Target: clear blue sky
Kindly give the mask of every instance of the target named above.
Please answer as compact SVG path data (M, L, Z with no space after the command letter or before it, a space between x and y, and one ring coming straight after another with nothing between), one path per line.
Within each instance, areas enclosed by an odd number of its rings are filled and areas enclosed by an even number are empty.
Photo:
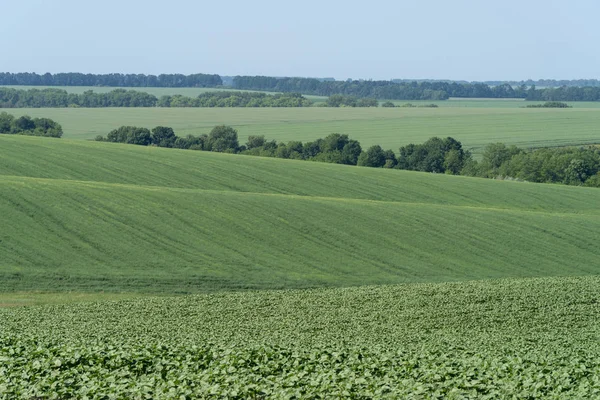
M0 72L14 72L165 73L217 73L223 75L305 76L366 79L417 78L480 80L518 80L530 78L600 78L600 23L600 2L596 0L391 0L351 1L323 0L281 1L121 0L86 1L80 0L2 0L0 30Z

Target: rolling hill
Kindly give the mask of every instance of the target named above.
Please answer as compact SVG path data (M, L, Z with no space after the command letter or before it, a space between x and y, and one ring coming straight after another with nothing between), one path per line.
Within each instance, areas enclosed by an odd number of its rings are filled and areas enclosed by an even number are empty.
M4 216L0 234L0 291L83 291L183 293L231 289L293 288L415 282L434 282L494 278L556 276L597 274L600 270L600 249L595 241L600 234L600 193L597 189L521 183L222 154L88 142L25 137L0 137L0 215Z

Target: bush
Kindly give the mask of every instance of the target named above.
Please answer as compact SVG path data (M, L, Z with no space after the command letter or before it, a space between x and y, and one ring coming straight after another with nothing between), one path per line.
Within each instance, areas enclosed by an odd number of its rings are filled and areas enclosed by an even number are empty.
M11 115L3 111L0 115L0 134L14 134L34 136L54 137L59 138L62 136L63 132L61 125L50 119L46 118L32 118L28 116L22 116L16 119Z

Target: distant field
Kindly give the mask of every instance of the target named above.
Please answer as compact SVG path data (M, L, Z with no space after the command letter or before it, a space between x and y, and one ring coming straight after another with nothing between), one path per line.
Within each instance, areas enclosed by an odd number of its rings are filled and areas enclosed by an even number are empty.
M8 111L16 115L28 114L34 117L50 117L63 125L65 138L90 139L98 135L105 135L111 130L123 125L133 125L151 128L158 125L172 126L178 135L207 133L216 125L223 123L237 127L242 144L251 135L263 134L268 138L283 141L296 140L307 141L322 137L334 132L348 134L365 146L378 144L397 152L399 147L411 143L420 143L433 136L451 136L461 141L465 147L477 153L487 144L498 141L525 147L559 146L600 143L600 109L538 109L474 108L430 108L361 109L341 108L271 109L224 108L218 109L166 108L42 109L12 109Z
M0 233L0 291L93 291L179 293L231 289L289 288L537 276L599 274L600 251L595 240L600 234L599 189L530 184L235 155L56 139L4 136L0 138L0 213L4 218Z

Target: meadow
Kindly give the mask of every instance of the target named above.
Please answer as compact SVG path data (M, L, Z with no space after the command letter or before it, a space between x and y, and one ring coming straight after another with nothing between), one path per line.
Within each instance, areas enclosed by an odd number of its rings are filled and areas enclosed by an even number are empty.
M64 138L81 139L91 139L98 135L104 135L122 125L130 125L151 128L159 125L172 127L179 136L208 133L215 125L226 124L237 128L242 144L249 135L264 135L269 139L280 141L299 140L305 142L336 133L348 134L366 147L377 144L397 152L399 147L411 143L422 143L432 136L453 137L460 141L477 156L486 144L499 141L525 148L590 144L600 143L597 127L600 123L600 108L547 109L450 107L445 108L273 108L250 109L246 108L162 108L34 109L17 109L8 111L15 114L51 118L63 126Z

